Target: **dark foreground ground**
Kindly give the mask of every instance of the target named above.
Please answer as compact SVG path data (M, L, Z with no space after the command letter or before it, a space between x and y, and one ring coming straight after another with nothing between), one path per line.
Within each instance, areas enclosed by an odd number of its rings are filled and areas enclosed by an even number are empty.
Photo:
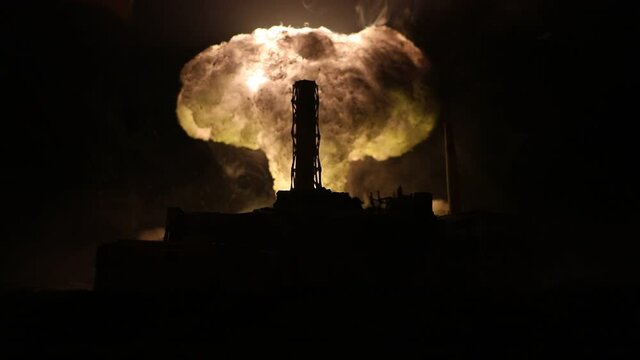
M270 296L204 294L67 292L5 293L0 298L0 334L4 354L22 358L38 355L60 358L79 356L86 358L156 357L185 358L200 358L218 355L283 355L297 358L322 357L336 358L381 355L398 357L475 358L481 356L506 355L515 358L569 357L631 358L640 353L640 307L637 300L639 289L577 289L528 294L477 292L464 294L447 291L382 293L372 290L350 291L299 291Z

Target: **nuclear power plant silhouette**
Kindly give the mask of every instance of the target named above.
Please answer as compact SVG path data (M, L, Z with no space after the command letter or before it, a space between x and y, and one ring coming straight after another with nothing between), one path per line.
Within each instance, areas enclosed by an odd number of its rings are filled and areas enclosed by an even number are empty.
M431 274L421 265L437 263L427 259L433 252L428 251L442 236L443 227L432 212L432 195L428 193L404 194L399 186L393 198L370 198L371 206L363 210L361 200L346 193L334 192L322 186L322 167L319 156L321 143L319 115L320 101L316 81L299 80L292 87L292 144L291 189L277 191L277 199L272 208L263 208L249 213L231 214L200 212L186 212L178 208L168 208L164 241L156 242L125 240L103 245L98 250L96 267L95 288L99 290L117 290L132 289L272 292L284 288L374 286L417 286L425 282Z
M487 240L502 242L504 218L484 212L436 218L432 210L432 194L423 192L405 195L399 186L392 197L370 196L368 208L364 208L361 200L346 193L334 192L322 186L322 167L319 156L321 143L319 114L320 102L316 81L299 80L292 87L292 147L291 188L277 192L277 198L272 208L263 208L248 213L232 214L205 212L187 212L179 208L168 208L164 240L159 242L124 240L102 245L97 252L95 290L205 291L209 292L271 294L287 289L342 289L346 288L405 289L447 286L464 287L503 282L512 272L501 272L496 264L496 253L486 253L491 247Z

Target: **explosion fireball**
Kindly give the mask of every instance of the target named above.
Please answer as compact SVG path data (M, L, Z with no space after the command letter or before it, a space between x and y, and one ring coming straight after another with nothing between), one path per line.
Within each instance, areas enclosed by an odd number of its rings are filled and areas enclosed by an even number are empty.
M181 74L182 88L177 100L177 115L182 128L193 138L264 151L269 162L269 169L274 179L274 190L290 188L291 149L291 86L296 80L307 79L316 80L320 89L320 129L322 136L320 151L324 185L335 191L344 191L349 163L370 156L377 160L400 156L428 137L435 124L435 109L423 79L430 65L420 50L399 32L384 26L368 27L355 34L338 34L326 28L298 28L275 26L268 29L256 29L253 33L236 35L230 41L209 47L185 65Z

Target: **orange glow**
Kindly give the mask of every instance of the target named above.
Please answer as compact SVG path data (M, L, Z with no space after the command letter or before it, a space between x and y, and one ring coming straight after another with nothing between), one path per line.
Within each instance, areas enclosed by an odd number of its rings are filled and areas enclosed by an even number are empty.
M369 156L379 160L400 156L428 137L435 124L434 105L422 78L428 69L428 61L417 47L397 31L383 26L369 27L356 34L340 34L324 28L274 26L268 29L256 29L253 33L236 35L227 42L209 47L184 66L181 76L183 86L177 101L177 113L180 124L188 135L196 139L209 140L266 152L275 190L289 189L291 161L291 86L297 80L305 79L316 80L320 89L320 129L322 136L320 158L323 165L323 184L336 192L346 189L346 176L350 162Z

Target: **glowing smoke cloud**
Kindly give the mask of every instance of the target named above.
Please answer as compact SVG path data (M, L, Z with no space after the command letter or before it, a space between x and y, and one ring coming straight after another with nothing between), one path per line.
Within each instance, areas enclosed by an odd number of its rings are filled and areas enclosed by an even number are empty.
M292 148L291 135L291 86L297 79L314 79L320 87L320 129L322 136L320 156L323 167L323 185L336 191L344 191L349 162L368 156L381 160L401 155L426 138L434 126L435 117L423 79L429 65L421 51L397 31L383 26L369 27L356 34L339 34L325 28L296 28L276 26L269 29L257 29L253 33L234 36L229 42L213 46L205 50L184 66L181 76L183 86L178 98L177 113L181 126L193 138L215 141L239 147L263 150L266 154L276 190L289 188Z

